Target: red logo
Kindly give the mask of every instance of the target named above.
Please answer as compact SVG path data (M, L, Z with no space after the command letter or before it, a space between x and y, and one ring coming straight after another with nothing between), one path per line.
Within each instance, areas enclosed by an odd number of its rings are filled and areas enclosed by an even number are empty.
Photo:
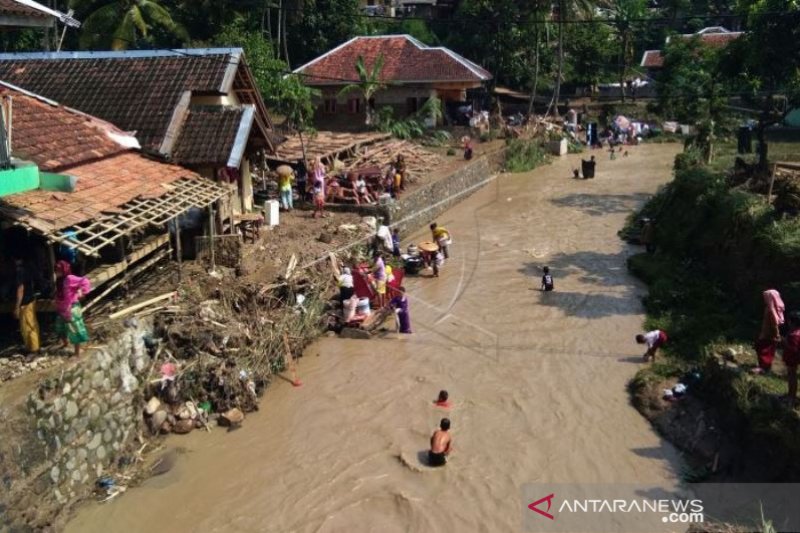
M554 516L549 513L552 503L552 499L554 498L554 494L553 493L532 503L528 505L529 509L551 520L554 520ZM546 501L547 503L547 509L548 510L544 511L536 507Z

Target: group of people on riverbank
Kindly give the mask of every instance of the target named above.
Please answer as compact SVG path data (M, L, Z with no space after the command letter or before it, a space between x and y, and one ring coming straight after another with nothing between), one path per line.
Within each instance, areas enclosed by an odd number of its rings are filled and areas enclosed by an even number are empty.
M377 203L382 195L388 195L396 200L406 188L408 180L408 170L403 154L398 154L381 175L375 175L372 171L366 174L359 171L339 172L332 166L326 166L319 157L310 162L299 161L294 167L283 165L277 168L279 195L281 206L285 211L293 211L295 187L299 198L302 202L310 201L314 208L312 217L317 218L325 217L325 206L329 203L353 203L357 205Z
M797 405L798 379L798 365L800 365L800 311L786 313L785 305L779 291L770 288L762 293L764 308L761 327L755 345L758 364L752 371L757 374L763 374L770 373L778 350L781 349L783 360L787 370L788 393L786 399L792 406Z

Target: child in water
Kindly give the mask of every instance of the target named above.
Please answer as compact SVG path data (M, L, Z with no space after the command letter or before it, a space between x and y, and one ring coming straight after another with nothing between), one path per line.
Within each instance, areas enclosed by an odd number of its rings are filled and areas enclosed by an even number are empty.
M434 405L438 407L446 408L450 408L451 404L449 401L449 395L447 390L441 390L439 393L438 398L434 401Z
M544 291L549 292L554 290L554 281L552 275L550 274L550 270L548 266L544 266L543 271L541 290Z

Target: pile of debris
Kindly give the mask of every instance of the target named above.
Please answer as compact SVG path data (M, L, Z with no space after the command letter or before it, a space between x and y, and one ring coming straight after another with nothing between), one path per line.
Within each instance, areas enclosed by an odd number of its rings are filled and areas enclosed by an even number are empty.
M233 272L224 271L216 284L187 281L180 292L177 304L155 315L156 337L147 341L154 353L145 397L150 399L145 409L146 421L152 433L185 433L217 421L222 425L237 426L247 412L258 410L258 400L273 377L294 366L294 357L326 327L327 319L323 295L332 289L330 271L323 263L318 270L310 269L295 277L291 267L277 283L269 285L241 282Z
M345 168L349 170L360 167L371 166L386 167L397 159L397 155L403 155L407 169L412 174L424 174L428 173L441 163L442 159L438 154L431 152L420 146L408 141L386 140L363 148L361 154L345 162Z

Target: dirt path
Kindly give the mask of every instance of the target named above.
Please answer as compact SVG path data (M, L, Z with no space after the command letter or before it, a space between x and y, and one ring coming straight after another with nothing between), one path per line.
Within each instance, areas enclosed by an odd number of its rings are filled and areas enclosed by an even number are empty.
M641 326L643 287L627 274L624 260L634 251L615 236L628 214L668 179L676 146L654 145L636 148L630 157L611 162L603 152L595 181L570 180L573 156L528 174L503 176L438 220L454 233L453 257L439 279L415 279L408 282L415 334L398 340L394 334L372 342L325 338L310 348L300 367L305 386L296 390L281 382L264 397L262 411L248 418L242 431L198 433L171 441L189 450L173 471L105 506L88 505L70 525L69 531L326 531L520 531L520 485L532 482L634 482L671 485L680 465L677 455L629 405L625 385L638 368L641 349L631 341ZM430 404L440 388L448 388L456 405L451 411L455 449L449 466L433 471L419 461L442 413ZM541 265L552 267L557 291L546 295L537 291Z

